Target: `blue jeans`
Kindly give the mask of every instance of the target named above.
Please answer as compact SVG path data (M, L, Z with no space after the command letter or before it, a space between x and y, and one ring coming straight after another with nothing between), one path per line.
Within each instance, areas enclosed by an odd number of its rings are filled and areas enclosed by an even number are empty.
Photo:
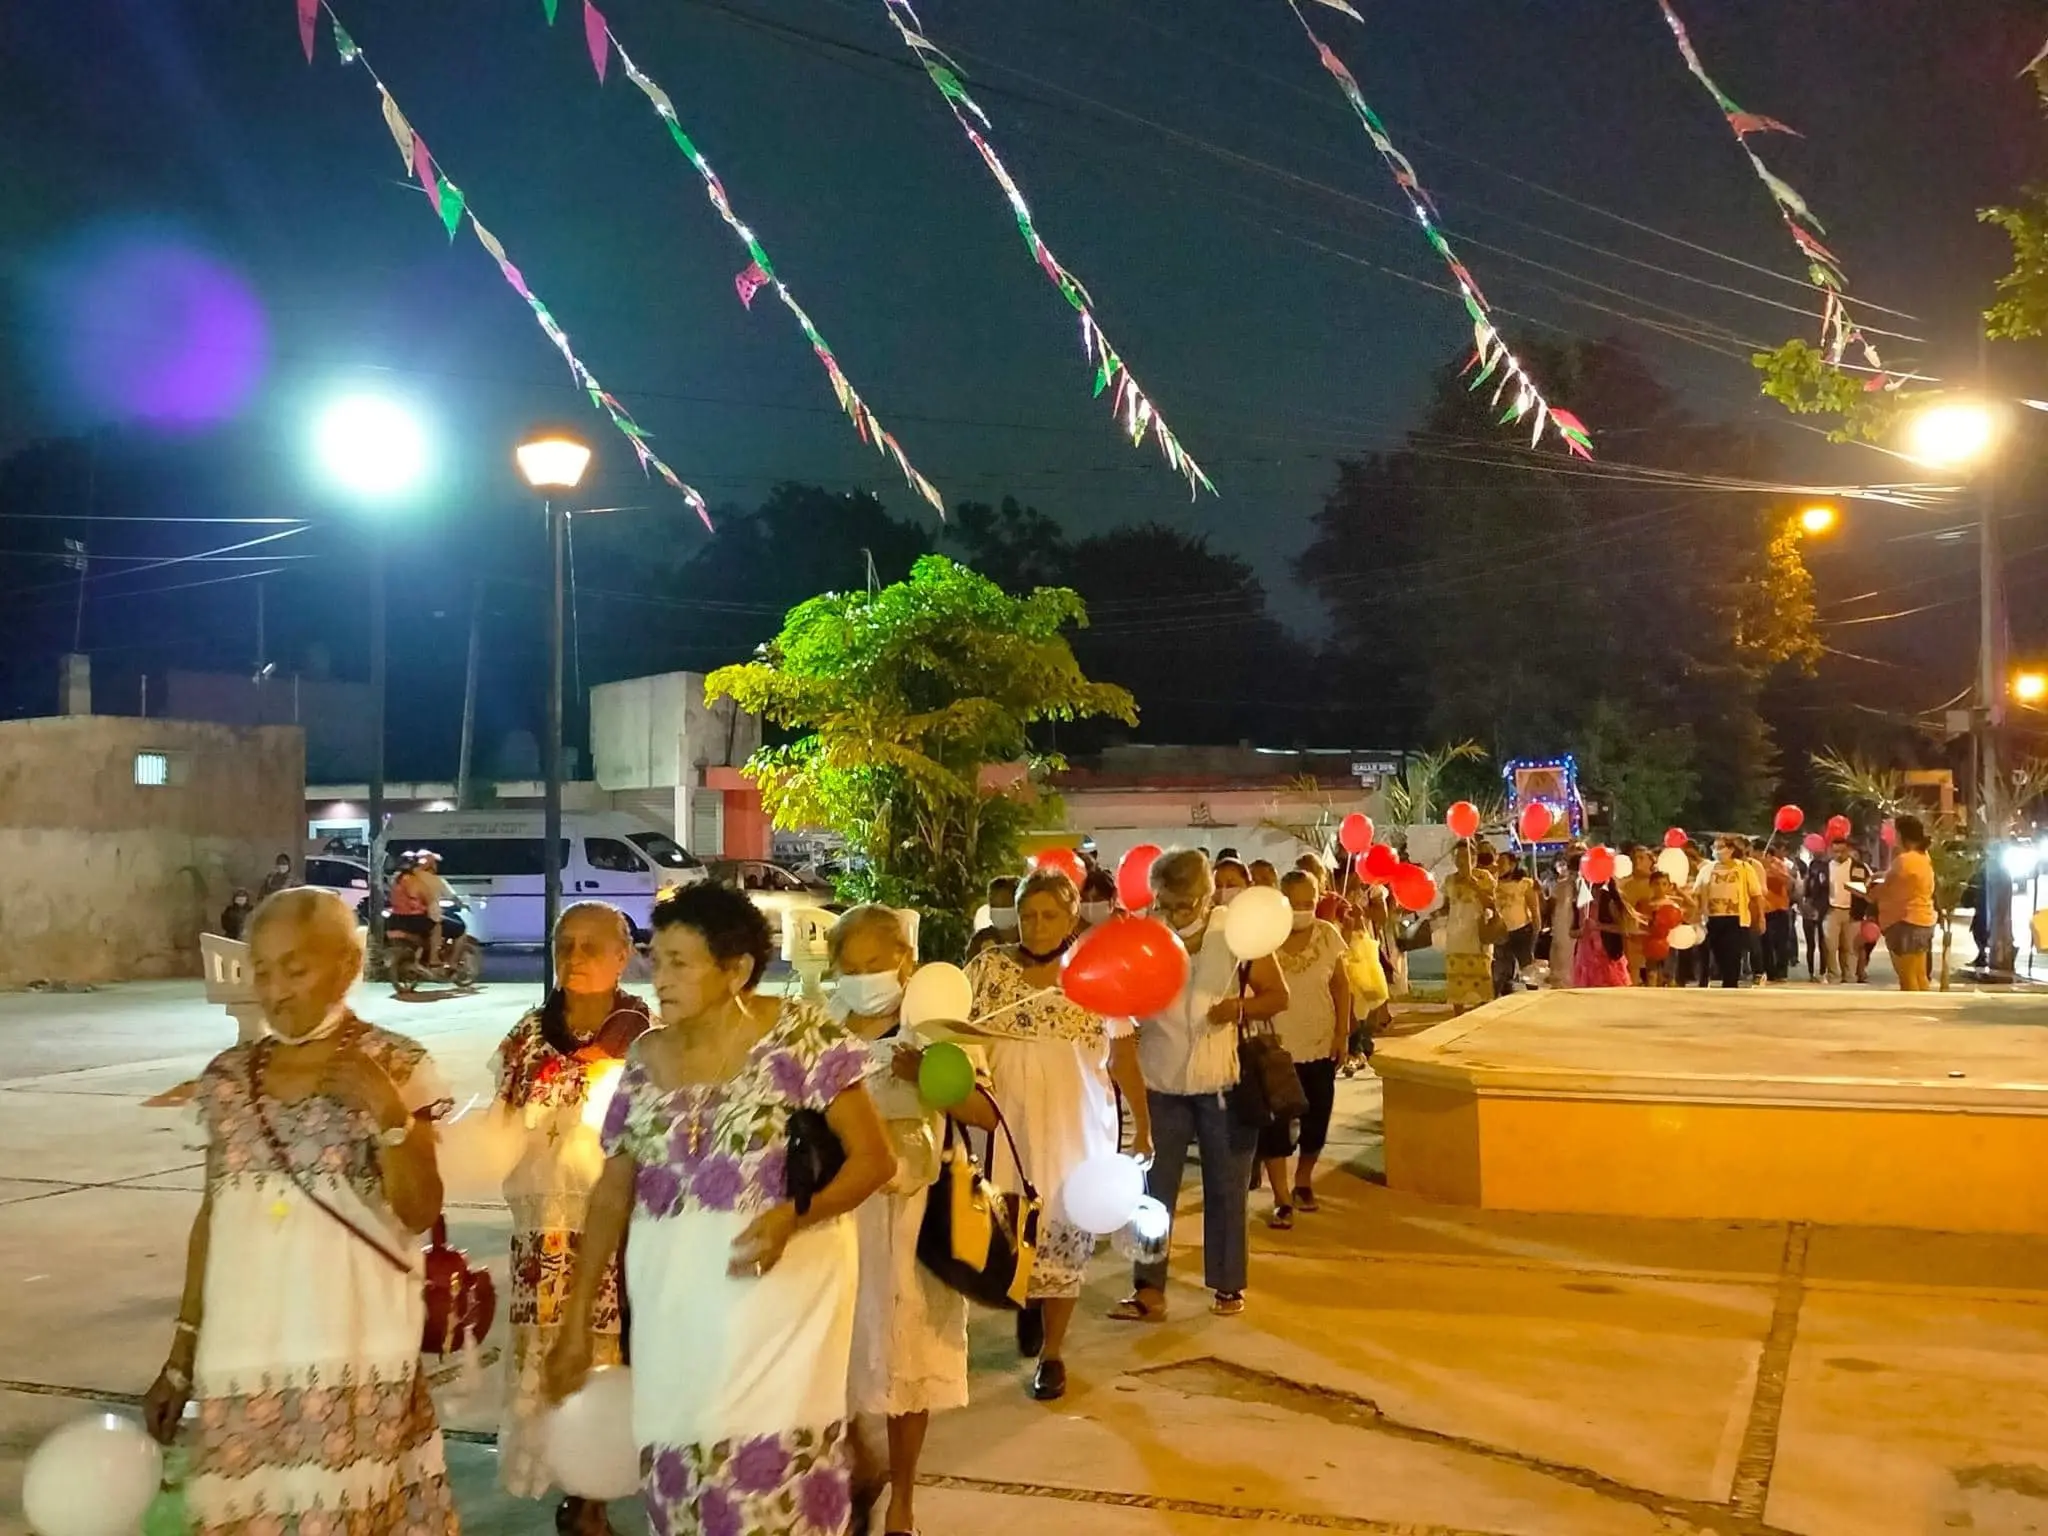
M1235 1121L1224 1094L1177 1095L1148 1090L1154 1157L1146 1179L1147 1193L1175 1214L1190 1142L1199 1148L1203 1197L1205 1285L1214 1291L1241 1292L1246 1288L1248 1257L1248 1199L1257 1132ZM1168 1267L1165 1261L1133 1267L1136 1286L1164 1291Z

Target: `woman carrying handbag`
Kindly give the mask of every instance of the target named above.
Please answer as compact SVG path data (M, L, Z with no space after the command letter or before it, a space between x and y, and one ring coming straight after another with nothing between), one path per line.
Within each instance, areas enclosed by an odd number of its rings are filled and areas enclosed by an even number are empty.
M1240 1021L1269 1021L1286 1008L1289 998L1286 981L1271 956L1250 963L1242 977L1213 914L1213 887L1207 859L1199 850L1177 849L1161 855L1150 875L1157 914L1177 930L1191 955L1189 977L1181 995L1166 1011L1139 1021L1137 1052L1149 1106L1154 1158L1147 1175L1147 1193L1174 1212L1191 1141L1200 1147L1203 1198L1205 1282L1214 1294L1211 1311L1227 1317L1243 1312L1247 1274L1247 1210L1257 1130L1233 1113L1229 1093L1239 1080ZM1166 1319L1166 1261L1135 1266L1133 1292L1108 1314L1118 1321L1157 1322Z

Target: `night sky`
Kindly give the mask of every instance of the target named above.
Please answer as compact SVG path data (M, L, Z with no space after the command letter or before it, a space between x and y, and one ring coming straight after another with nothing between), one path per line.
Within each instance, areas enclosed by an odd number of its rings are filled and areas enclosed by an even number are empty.
M1321 622L1285 571L1340 455L1394 446L1468 326L1393 187L1281 0L1074 0L1002 5L923 0L925 29L960 60L1050 244L1091 289L1105 328L1223 493L1194 503L1153 451L1129 448L1090 393L1071 313L1034 267L993 184L873 0L609 0L613 29L657 81L870 403L950 501L1018 495L1081 531L1163 517L1254 561L1299 629ZM308 69L288 0L19 0L0 9L0 453L119 414L72 388L61 296L121 241L200 250L247 285L268 331L263 370L214 443L250 504L328 521L348 516L304 472L307 414L340 383L369 381L414 399L436 422L442 474L413 516L456 540L504 536L523 514L508 449L538 419L579 422L600 450L598 498L639 507L647 540L701 539L679 499L645 483L467 229L451 246L400 165L366 74L338 64L324 28ZM1369 25L1309 7L1442 204L1446 224L1511 326L1634 341L1700 414L1758 423L1784 451L1783 471L1833 480L1911 478L1908 468L1868 449L1830 447L1759 399L1746 360L1646 330L1629 316L1709 321L1761 346L1812 331L1802 288L1728 259L1797 275L1784 230L1709 99L1683 68L1653 0L1358 0ZM584 48L578 0L548 29L538 0L341 0L340 18L599 378L633 410L667 460L714 501L751 505L777 479L871 488L907 517L915 499L854 437L793 323L768 298L743 311L732 282L747 259L618 63L600 89ZM1975 366L1974 318L2005 262L2005 240L1972 217L2040 172L2043 124L2030 85L2014 78L2045 30L2032 0L1683 0L1695 39L1724 90L1806 133L1757 146L1823 219L1857 292L1919 318L1869 318L1926 339L1887 346L1937 371ZM1924 558L1896 517L1873 519L1859 562L1903 573Z

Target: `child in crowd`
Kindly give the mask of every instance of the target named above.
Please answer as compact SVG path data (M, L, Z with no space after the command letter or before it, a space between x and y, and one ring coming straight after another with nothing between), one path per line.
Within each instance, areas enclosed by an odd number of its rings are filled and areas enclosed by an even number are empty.
M1662 870L1656 870L1649 875L1649 894L1643 908L1644 928L1642 939L1645 984L1662 987L1674 985L1671 932L1686 921L1686 911L1669 878Z

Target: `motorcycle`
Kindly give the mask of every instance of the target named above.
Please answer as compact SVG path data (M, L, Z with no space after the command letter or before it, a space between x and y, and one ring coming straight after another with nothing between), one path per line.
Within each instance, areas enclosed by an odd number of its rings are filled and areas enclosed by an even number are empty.
M427 965L425 937L388 926L391 915L387 909L382 974L391 981L396 997L414 996L422 983L447 983L456 994L475 991L481 980L482 950L453 905L444 903L440 920L442 927L441 962L437 967Z

